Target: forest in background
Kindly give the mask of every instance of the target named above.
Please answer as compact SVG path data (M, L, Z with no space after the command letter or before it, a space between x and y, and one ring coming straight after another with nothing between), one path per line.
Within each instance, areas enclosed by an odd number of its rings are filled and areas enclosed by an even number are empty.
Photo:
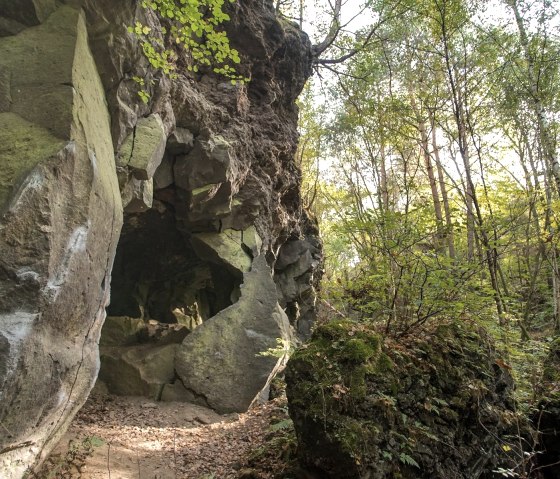
M317 73L301 98L299 162L302 168L305 205L319 220L325 248L325 274L322 285L322 303L330 315L346 316L375 324L384 334L399 337L451 318L474 321L486 327L498 341L519 384L518 395L526 407L537 397L540 365L554 336L560 331L560 238L558 234L560 206L560 167L558 161L558 139L560 132L560 36L558 3L547 1L506 0L499 2L452 0L375 0L362 6L358 14L362 19L358 32L342 20L345 4L331 4L331 20L323 29L332 35L325 59L317 65ZM277 5L293 19L300 22L309 6L287 2Z

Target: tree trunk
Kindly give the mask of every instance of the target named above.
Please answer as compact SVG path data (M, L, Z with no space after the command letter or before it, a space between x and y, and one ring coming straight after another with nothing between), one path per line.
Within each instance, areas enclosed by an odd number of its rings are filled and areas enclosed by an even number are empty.
M506 0L514 14L519 34L519 39L527 65L527 74L529 82L530 94L530 100L534 107L536 117L540 143L547 168L554 180L556 187L556 191L560 196L560 166L558 158L556 154L553 138L547 121L545 109L542 103L541 95L535 70L535 61L529 47L529 40L523 19L519 11L517 0Z
M428 179L430 186L436 221L436 250L441 250L443 243L443 216L440 198L433 168L431 156L429 150L429 142L425 119L422 118L420 110L418 108L412 87L409 87L409 94L411 105L416 117L417 125L420 135L420 142Z
M446 224L446 234L449 256L451 259L455 260L456 256L454 242L454 236L451 212L443 168L439 154L439 149L436 137L435 120L432 114L431 122L432 134L432 143L434 158L438 174L438 179L444 208Z
M441 16L442 39L444 59L451 96L454 117L458 135L457 140L460 154L463 162L466 184L467 229L468 251L468 260L474 259L475 222L475 212L481 242L483 247L497 311L500 324L504 324L505 320L504 314L505 310L503 300L500 292L497 269L498 261L496 250L492 248L486 230L485 232L483 217L472 178L471 169L471 161L469 149L469 134L468 130L469 124L467 117L468 112L465 95L463 93L457 68L451 61L451 51L449 43L449 33L447 29L447 17L444 9Z

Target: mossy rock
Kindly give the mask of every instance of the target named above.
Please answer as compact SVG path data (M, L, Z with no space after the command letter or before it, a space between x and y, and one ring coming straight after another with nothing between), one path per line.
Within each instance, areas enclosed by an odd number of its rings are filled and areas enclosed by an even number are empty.
M498 355L485 332L465 323L452 322L435 328L420 339L383 340L373 327L347 320L336 320L318 327L309 343L295 353L288 364L286 375L288 400L299 443L299 454L303 467L321 471L321 478L415 478L445 479L493 477L491 472L501 465L509 465L499 438L515 430L512 419L516 417L512 395L513 383L509 373L497 365Z
M543 479L555 479L560 477L560 438L558 434L560 427L560 337L556 337L550 344L550 349L544 364L542 379L540 383L540 397L538 405L533 415L532 420L539 432L539 443L538 448L541 453L537 457L538 465L542 470Z

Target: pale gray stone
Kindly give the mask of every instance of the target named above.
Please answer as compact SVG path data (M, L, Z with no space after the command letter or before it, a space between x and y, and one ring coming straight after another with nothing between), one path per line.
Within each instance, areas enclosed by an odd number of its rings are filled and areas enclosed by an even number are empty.
M289 342L291 338L289 322L284 312L277 303L275 286L265 258L262 254L254 260L251 271L244 274L244 282L241 288L241 296L239 301L205 322L186 337L177 352L175 365L176 371L185 387L204 403L220 413L245 412L258 395L268 385L284 358L265 356L259 354L278 346L278 339Z
M97 375L99 334L108 301L110 272L122 221L122 210L116 177L109 118L102 85L89 49L85 18L78 10L63 5L41 25L24 30L16 36L0 38L0 70L9 69L12 98L11 112L0 113L0 201L0 270L9 273L0 276L0 360L5 366L0 369L0 424L11 433L0 435L0 478L20 479L26 470L51 450L87 397ZM43 98L38 92L50 87L55 97ZM57 96L64 88L76 94Z
M127 137L120 150L118 156L118 165L131 167L134 177L140 180L146 180L151 179L162 160L165 151L166 139L165 129L161 117L157 114L153 114L148 117L140 119L135 127L133 132Z

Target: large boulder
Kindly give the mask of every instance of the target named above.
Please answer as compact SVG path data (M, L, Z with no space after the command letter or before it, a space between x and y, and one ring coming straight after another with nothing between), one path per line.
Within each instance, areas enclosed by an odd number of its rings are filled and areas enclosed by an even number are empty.
M165 385L172 383L175 377L174 363L177 344L170 344L161 346L149 344L126 347L101 347L100 354L102 365L99 378L107 387L110 392L119 395L144 396L156 400L160 399Z
M121 201L116 176L109 117L102 84L88 45L86 24L82 12L64 5L50 15L44 24L22 31L19 35L0 38L0 76L9 77L8 99L0 113L0 419L4 431L0 436L0 477L19 478L36 459L46 454L64 432L70 420L86 399L97 375L99 333L109 299L110 272L122 221ZM35 17L17 16L18 21L33 25L43 19L55 2L35 2Z
M237 302L205 322L186 337L177 352L175 368L184 386L193 393L193 398L200 398L204 404L221 413L238 412L245 412L263 389L267 387L284 358L281 350L279 356L261 354L278 347L278 339L288 346L291 339L289 320L277 303L275 286L265 258L261 255L254 260L251 271L246 273L241 288L241 297Z
M466 323L453 323L439 326L415 339L411 338L398 342L382 339L370 326L346 320L335 320L317 328L309 344L300 349L289 361L286 374L289 408L298 439L300 460L305 467L317 472L321 478L344 479L364 478L375 479L471 479L495 477L494 471L501 467L506 470L519 464L516 460L523 455L516 437L520 424L513 398L513 380L485 333Z
M551 342L549 353L545 359L543 372L539 387L539 400L532 417L533 423L538 433L538 448L539 454L535 457L544 479L554 479L560 476L560 337Z

